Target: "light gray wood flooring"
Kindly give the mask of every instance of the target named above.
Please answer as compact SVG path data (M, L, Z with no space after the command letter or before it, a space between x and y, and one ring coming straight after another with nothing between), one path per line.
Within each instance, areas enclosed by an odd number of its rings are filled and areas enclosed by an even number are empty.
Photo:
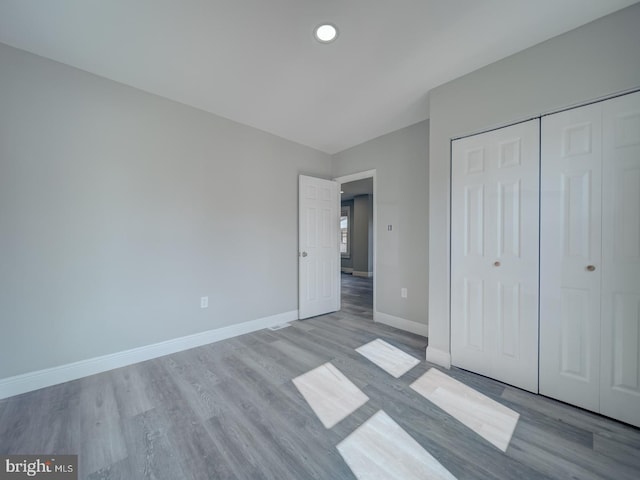
M434 365L424 362L427 339L372 322L372 280L343 275L343 307L340 312L293 323L291 327L276 331L265 330L33 392L0 401L0 454L79 454L80 478L96 479L321 479L334 480L355 478L335 446L379 410L384 411L458 479L640 479L640 431L636 428L454 368L446 373L521 414L507 453L500 451L414 391L408 386ZM330 360L371 399L365 405L331 429L325 429L290 380ZM354 351L377 337L422 360L417 366L397 380Z

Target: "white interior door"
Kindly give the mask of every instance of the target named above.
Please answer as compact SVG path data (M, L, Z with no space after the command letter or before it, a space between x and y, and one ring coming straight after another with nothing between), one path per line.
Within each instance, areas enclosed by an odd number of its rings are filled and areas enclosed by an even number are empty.
M601 413L640 427L640 92L603 102L603 228L602 232L603 254L602 267L601 384L600 400L601 404Z
M600 280L601 258L601 104L593 104L542 118L541 195L540 330L540 392L544 394L593 411L599 411L601 284Z
M339 206L338 187L337 182L300 175L299 180L299 319L307 318L339 310L340 300L339 242L338 228L339 224Z
M538 308L539 210L539 123L538 119L454 141L452 147L451 343L452 364L491 377L533 392L538 392Z

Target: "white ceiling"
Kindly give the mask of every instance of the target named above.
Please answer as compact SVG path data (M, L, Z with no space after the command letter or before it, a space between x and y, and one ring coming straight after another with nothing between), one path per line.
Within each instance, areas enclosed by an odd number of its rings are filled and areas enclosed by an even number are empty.
M0 42L241 122L332 154L428 117L427 93L431 88L633 3L638 0L0 0ZM313 40L313 27L328 20L338 27L340 34L336 42L324 45Z

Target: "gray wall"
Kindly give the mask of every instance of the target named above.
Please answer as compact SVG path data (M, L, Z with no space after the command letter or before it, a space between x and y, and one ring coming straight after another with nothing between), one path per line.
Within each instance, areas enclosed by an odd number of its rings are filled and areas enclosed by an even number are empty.
M369 265L369 237L370 221L372 224L372 204L371 202L372 196L368 195L361 195L354 197L353 220L352 251L351 250L353 262L352 266L355 272L365 273L373 271L373 265Z
M0 378L59 365L297 309L297 177L298 173L330 178L332 157L265 133L0 44ZM210 309L199 309L199 297L209 295Z
M373 241L374 233L373 210L374 212L374 200L373 195L367 195L367 213L368 217L367 230L367 265L368 267L366 271L373 274L374 268Z
M350 208L351 216L351 224L349 229L350 235L350 256L341 258L341 267L351 268L355 272L360 272L369 273L373 272L373 254L372 250L373 218L373 195L357 195L353 199L341 202L341 206L346 206Z
M354 200L352 199L341 202L341 207L348 207L350 212L349 223L350 221L349 230L349 243L349 257L341 257L341 267L353 269L353 229L352 227L354 215Z
M640 87L640 3L526 50L430 91L429 206L429 279L429 339L428 358L444 361L449 353L449 238L450 142L451 138L514 122L618 92Z
M428 210L428 133L429 123L425 121L388 134L334 155L333 162L333 176L337 177L376 169L376 188L374 200L377 206L377 222L375 236L377 258L374 268L376 279L376 307L379 312L426 325L427 321L427 308L428 230L427 226ZM401 298L400 293L403 287L408 288L408 299ZM390 223L393 227L392 231L386 230Z

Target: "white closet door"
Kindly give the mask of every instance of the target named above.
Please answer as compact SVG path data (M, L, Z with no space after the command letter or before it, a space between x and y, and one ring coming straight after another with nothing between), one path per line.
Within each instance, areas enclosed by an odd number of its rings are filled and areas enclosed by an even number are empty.
M540 321L540 393L595 411L599 410L600 311L601 221L601 105L595 104L542 118L541 196Z
M640 92L603 102L603 232L602 291L602 319L601 332L602 338L601 367L601 413L640 427Z
M454 141L452 155L452 225L451 344L452 364L534 392L538 392L538 277L539 121L533 120L516 125Z

